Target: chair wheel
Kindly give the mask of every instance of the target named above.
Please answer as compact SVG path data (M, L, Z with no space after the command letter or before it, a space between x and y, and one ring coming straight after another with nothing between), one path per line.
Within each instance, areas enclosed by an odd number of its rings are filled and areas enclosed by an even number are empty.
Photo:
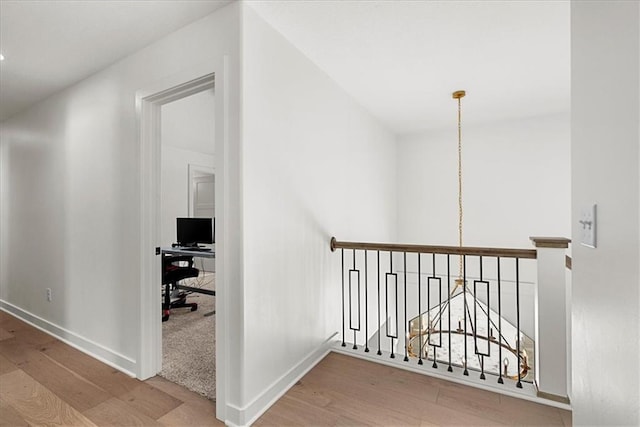
M198 306L197 307L197 303L193 303L192 307L191 305L191 310L192 312L197 310Z

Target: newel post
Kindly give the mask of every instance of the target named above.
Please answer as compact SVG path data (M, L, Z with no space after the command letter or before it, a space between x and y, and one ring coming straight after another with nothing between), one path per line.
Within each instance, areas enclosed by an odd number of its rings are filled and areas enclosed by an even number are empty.
M564 238L538 237L530 237L537 250L537 281L535 293L535 361L535 378L539 396L563 402L568 403L569 360L567 283L566 282L566 250L571 240Z

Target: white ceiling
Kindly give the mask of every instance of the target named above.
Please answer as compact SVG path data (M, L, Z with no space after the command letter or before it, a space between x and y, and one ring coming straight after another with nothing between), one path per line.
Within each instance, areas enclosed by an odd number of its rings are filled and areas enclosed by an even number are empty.
M570 1L487 1L434 1L278 1L268 0L249 2L259 13L357 100L392 130L400 134L449 125L456 117L456 105L450 94L459 88L468 91L463 101L463 120L481 122L569 111L570 81Z
M445 1L433 0L391 1L270 0L247 2L270 23L392 131L401 134L450 125L455 119L455 104L450 93L463 88L468 94L463 100L463 121L481 122L569 111L570 79L570 6L568 1ZM0 86L0 121L13 114L137 50L156 39L209 13L229 2L179 0L161 1L61 0L28 1L0 0L0 51L8 58L1 63Z
M229 3L231 1L193 0L52 0L0 0L0 51L7 58L0 63L0 117L1 121L60 90L81 80L162 37L200 18Z

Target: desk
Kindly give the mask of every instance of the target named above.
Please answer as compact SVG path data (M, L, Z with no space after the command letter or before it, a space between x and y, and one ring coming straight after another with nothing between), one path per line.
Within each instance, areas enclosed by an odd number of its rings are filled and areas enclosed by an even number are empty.
M188 248L181 247L161 248L160 253L164 258L165 254L167 255L177 255L198 257L205 258L215 258L215 245L213 245L212 250L208 251L199 251L191 250ZM177 288L193 292L215 296L216 295L215 290L211 290L194 287L183 285L176 284Z
M212 250L208 251L198 251L183 247L173 247L161 248L161 253L164 254L185 255L189 255L197 257L210 258L215 258L215 245L213 245Z

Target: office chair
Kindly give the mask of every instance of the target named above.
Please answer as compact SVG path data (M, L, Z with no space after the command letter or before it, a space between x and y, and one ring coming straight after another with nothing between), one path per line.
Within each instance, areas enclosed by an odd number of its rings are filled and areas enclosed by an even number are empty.
M164 288L164 299L162 309L162 321L168 321L172 308L190 307L192 311L196 311L198 306L197 303L187 303L186 298L188 294L186 292L178 291L177 295L173 295L174 298L172 302L172 291L177 290L177 282L191 277L198 277L199 270L193 267L193 257L182 255L178 256L172 255L165 255L162 260L163 266L162 281Z

